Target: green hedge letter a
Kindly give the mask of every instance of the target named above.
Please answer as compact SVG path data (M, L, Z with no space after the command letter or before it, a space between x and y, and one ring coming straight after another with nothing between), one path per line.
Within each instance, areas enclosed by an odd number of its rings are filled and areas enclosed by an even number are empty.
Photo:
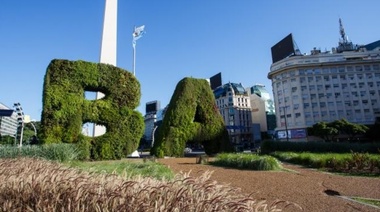
M52 60L47 69L45 77L43 93L43 108L41 122L42 126L41 137L44 143L78 143L86 160L90 158L97 160L106 159L118 159L126 156L136 150L143 132L144 126L143 118L141 114L134 110L138 105L140 100L140 85L136 78L129 72L114 66L100 63L94 63L82 61ZM81 134L82 125L87 122L95 123L106 127L106 133L98 137L87 137ZM104 98L97 100L86 100L84 96L85 91L101 92L105 94Z
M194 143L203 145L206 154L211 155L221 152L227 152L232 151L232 147L229 141L228 133L223 121L223 119L216 106L215 98L208 82L204 79L184 78L177 85L167 110L162 124L158 129L158 135L151 153L159 157L168 156L183 156L186 143Z

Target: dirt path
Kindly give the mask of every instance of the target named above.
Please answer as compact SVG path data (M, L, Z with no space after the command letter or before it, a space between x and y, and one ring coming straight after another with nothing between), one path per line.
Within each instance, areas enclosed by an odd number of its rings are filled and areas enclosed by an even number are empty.
M166 159L159 159L159 162L168 166L176 173L183 172L191 172L191 176L198 176L208 170L213 172L211 179L223 184L229 184L234 187L240 188L242 192L249 194L258 199L265 199L271 202L277 200L284 200L296 203L302 207L304 211L322 211L326 212L331 211L336 212L345 211L380 211L380 210L372 207L361 204L342 198L341 196L356 197L354 196L369 198L380 199L380 178L359 177L341 176L318 171L291 164L283 164L283 167L290 171L255 171L232 169L217 167L209 165L204 165L196 164L196 158L168 158ZM293 211L293 209L288 208L288 211ZM338 194L338 196L333 195Z

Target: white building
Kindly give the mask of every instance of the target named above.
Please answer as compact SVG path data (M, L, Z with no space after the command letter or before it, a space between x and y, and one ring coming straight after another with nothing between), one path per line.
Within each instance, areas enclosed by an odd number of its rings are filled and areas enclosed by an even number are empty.
M4 116L0 116L0 135L3 136L8 136L15 137L17 132L18 124L17 115L14 111L10 117ZM0 109L5 110L12 110L12 109L1 103L0 104Z
M302 138L306 137L306 133L305 129L320 121L330 122L344 118L351 122L361 124L374 124L376 117L380 117L380 40L366 45L353 45L346 37L340 20L340 30L342 38L337 48L333 48L331 52L322 52L316 49L312 50L310 55L304 55L297 53L297 49L288 57L275 61L275 56L276 52L273 51L277 44L272 49L272 55L274 62L271 66L268 77L272 82L273 94L276 110L277 128L278 134L284 138L287 128L289 138Z
M213 90L216 101L217 106L222 116L227 129L229 133L231 143L235 145L243 145L248 146L252 141L252 126L251 109L249 96L248 94L241 84L235 83L228 83L218 87Z

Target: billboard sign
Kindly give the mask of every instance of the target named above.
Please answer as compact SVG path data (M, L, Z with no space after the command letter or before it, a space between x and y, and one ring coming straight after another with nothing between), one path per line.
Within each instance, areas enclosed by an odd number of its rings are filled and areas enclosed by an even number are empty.
M290 34L276 44L272 47L271 48L272 58L272 62L274 63L292 55L295 55L294 43L293 42L292 34L290 32Z

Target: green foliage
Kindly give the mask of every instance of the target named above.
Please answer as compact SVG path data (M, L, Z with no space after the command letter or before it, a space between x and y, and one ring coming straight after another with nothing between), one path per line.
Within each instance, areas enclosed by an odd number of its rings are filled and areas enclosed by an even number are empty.
M221 153L223 154L218 154L215 160L209 163L212 165L235 168L241 169L258 170L278 170L282 168L281 164L279 162L276 158L269 156L259 156L254 154L250 154L238 153L233 154Z
M319 122L315 124L310 128L308 129L309 135L314 135L319 137L325 140L326 141L330 141L334 140L335 137L340 134L348 135L352 139L357 135L362 135L366 133L370 129L366 126L361 124L349 123L346 119L342 119L340 120L336 120L332 122L328 123L324 122Z
M215 102L215 98L207 81L203 79L183 78L177 85L167 110L162 125L156 130L158 131L154 146L150 153L158 157L169 156L183 156L186 142L203 144L206 154L213 155L219 152L229 152L233 149L229 141L228 133L224 125L222 117L217 109Z
M337 153L314 153L304 152L300 153L292 152L275 152L271 154L271 155L281 160L302 165L314 168L322 168L334 171L343 172L353 173L357 173L380 174L380 155L378 154L359 153L355 152L339 154Z
M15 144L15 138L8 135L2 136L0 134L0 144L3 145L11 145Z
M142 115L134 109L138 106L140 98L140 85L136 78L129 72L114 66L106 64L81 61L52 60L47 69L45 77L43 93L43 109L41 122L42 126L41 131L41 138L44 143L78 143L82 153L81 158L86 159L90 158L95 160L108 159L119 159L126 156L136 150L143 132L144 124ZM105 126L107 130L104 135L96 137L83 137L81 133L82 129L82 125L87 122L94 123ZM95 101L85 100L84 95L85 91L102 92L106 96L103 98Z
M76 161L68 164L72 167L76 167L87 171L99 173L106 173L110 174L112 173L116 173L120 175L127 175L127 178L140 176L145 177L149 177L154 178L160 180L170 180L174 178L174 174L171 169L164 165L158 163L152 162L143 162L140 160L122 160L120 161L106 161L88 162L84 162Z
M44 145L35 145L31 146L27 145L20 147L10 146L0 147L0 158L8 158L29 157L34 157L61 162L66 162L78 159L79 151L74 144L46 144Z
M329 124L325 122L319 122L313 125L311 130L313 135L318 136L327 141L329 141L333 140L334 136L338 135L339 134L339 130L333 127L329 126Z
M346 143L316 142L301 142L269 141L267 140L262 142L261 147L261 151L264 155L272 152L279 151L303 152L322 153L332 152L333 153L350 153L351 151L358 152L378 153L378 151L380 148L380 143Z
M380 200L376 199L372 199L357 197L352 197L352 199L353 199L360 202L372 205L379 207L380 207Z

